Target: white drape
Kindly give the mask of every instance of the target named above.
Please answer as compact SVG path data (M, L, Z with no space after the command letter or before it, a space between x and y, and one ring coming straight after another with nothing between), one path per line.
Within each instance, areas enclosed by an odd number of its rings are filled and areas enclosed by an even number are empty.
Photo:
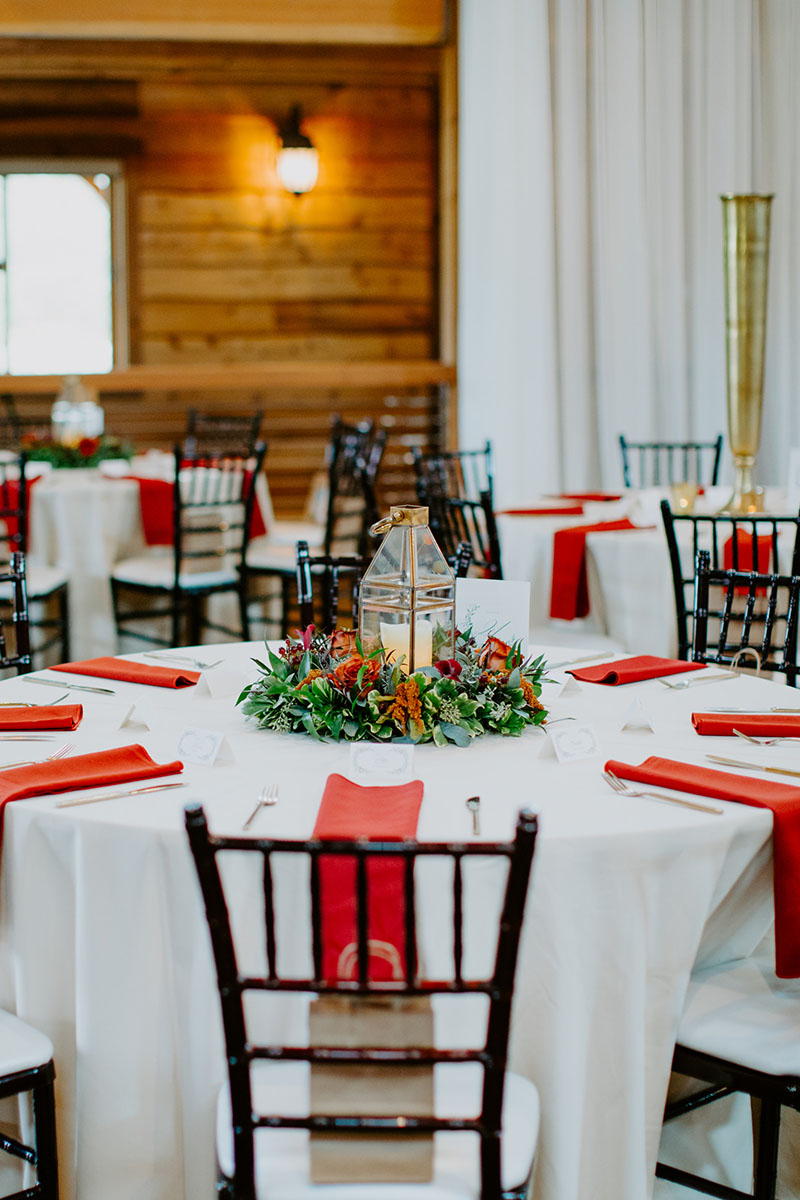
M726 429L721 192L774 192L763 437L758 469L761 481L785 481L789 446L800 443L800 405L794 401L800 379L800 238L796 226L800 173L800 92L795 65L800 59L800 2L784 0L460 0L460 248L459 417L462 446L493 438L500 503L522 502L538 490L620 485L619 432L632 438L711 437Z

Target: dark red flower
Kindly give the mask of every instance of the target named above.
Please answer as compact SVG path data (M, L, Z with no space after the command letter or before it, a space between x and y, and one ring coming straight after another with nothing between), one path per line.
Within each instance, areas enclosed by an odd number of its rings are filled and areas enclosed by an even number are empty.
M504 670L507 666L514 667L522 664L522 653L513 654L509 663L509 657L511 653L511 647L499 638L489 637L481 648L478 655L478 665L488 670Z
M99 439L95 438L83 437L78 444L78 450L81 456L86 458L90 457L96 453L99 447Z
M302 631L298 629L295 631L299 640L302 643L304 650L309 650L315 630L315 625L310 624Z
M458 679L462 672L462 665L456 660L452 658L451 659L441 660L437 661L434 665L442 676L454 679Z

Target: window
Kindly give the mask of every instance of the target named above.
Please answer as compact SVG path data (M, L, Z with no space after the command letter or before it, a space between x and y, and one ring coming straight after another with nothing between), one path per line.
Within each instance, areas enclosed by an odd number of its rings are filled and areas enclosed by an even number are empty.
M18 164L0 162L0 372L15 374L84 374L105 372L128 358L124 329L124 271L117 266L125 262L119 236L124 227L123 179L118 164L105 162L73 164L50 162Z

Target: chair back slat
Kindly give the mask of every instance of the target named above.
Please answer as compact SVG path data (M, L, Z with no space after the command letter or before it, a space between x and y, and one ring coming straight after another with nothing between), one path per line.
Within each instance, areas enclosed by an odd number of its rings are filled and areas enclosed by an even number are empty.
M797 625L800 576L740 569L712 568L710 551L703 549L697 553L694 585L692 661L732 666L746 650L757 652L759 669L785 674L788 683L796 687L798 668L797 659ZM715 595L721 596L718 602L712 602Z
M402 1138L410 1132L474 1130L481 1140L482 1197L500 1196L499 1143L511 1007L520 937L537 831L537 818L530 812L520 813L512 842L438 843L336 839L281 840L211 835L202 807L193 804L186 809L186 826L204 900L217 971L226 1044L234 1137L233 1194L253 1200L254 1131L260 1128L322 1130L355 1135L372 1130ZM337 1064L342 1067L378 1064L402 1072L410 1065L445 1063L478 1063L484 1071L481 1111L473 1120L454 1116L418 1117L399 1112L393 1116L369 1117L362 1112L338 1116L289 1116L254 1112L250 1068L255 1061L331 1062L331 1049L323 1046L264 1044L249 1027L245 997L252 991L393 998L486 995L490 1009L485 1036L475 1048L445 1049L434 1047L395 1049L354 1046L334 1051ZM232 854L240 864L242 852L265 860L281 856L283 878L296 865L296 878L308 878L313 966L311 977L300 977L293 971L285 976L274 965L281 962L280 944L268 948L265 973L245 974L237 962L233 929L219 859ZM505 881L497 876L502 895L493 964L483 973L463 977L464 859L505 863ZM322 863L353 862L355 917L358 958L354 978L324 978L320 874ZM428 908L415 900L419 860L439 860L442 869L452 860L454 884L451 941L452 977L419 978L416 947ZM398 902L405 901L400 978L374 980L368 971L372 871L390 866L400 864ZM273 874L264 870L264 910L278 943L283 935L295 946L304 944L302 908L295 903L282 928L275 923ZM246 904L236 911L248 920L258 910ZM440 907L435 905L428 920L435 920ZM307 877L300 862L309 863Z
M718 481L724 435L720 434L714 441L652 441L634 442L619 434L624 486L628 488L635 486L641 488L687 482L702 485L715 485ZM634 470L636 481L634 486Z
M418 446L411 449L419 494L421 488L425 496L451 497L466 500L478 501L484 492L493 497L492 444L488 440L481 449L445 451L427 455ZM427 499L421 499L420 503L429 503Z
M436 495L426 496L422 502L428 505L430 525L436 539L449 562L459 564L460 547L468 545L471 549L471 561L467 567L475 573L490 578L503 579L499 536L490 493L484 492L478 501ZM421 499L426 495L422 490Z
M214 458L229 454L246 459L255 454L263 417L263 410L257 410L247 414L209 413L192 408L187 411L187 421L183 447L185 457L194 458L209 455Z

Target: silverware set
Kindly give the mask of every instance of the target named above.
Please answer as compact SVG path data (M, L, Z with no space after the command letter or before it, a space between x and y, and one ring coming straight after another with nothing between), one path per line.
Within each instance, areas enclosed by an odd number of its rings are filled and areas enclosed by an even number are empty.
M473 796L466 799L465 803L467 808L471 813L473 825L473 835L480 835L480 796Z
M758 736L752 736L744 732L734 728L732 732L735 735L749 743L760 746L771 746L786 742L794 742L800 745L800 737L796 736L778 736L774 737Z
M739 671L730 671L726 672L721 672L711 676L704 676L700 678L693 678L678 680L663 678L658 678L657 681L664 686L673 690L685 690L692 687L719 682L726 679L739 677Z
M72 798L58 802L55 807L59 809L95 803L113 799L171 789L187 786L185 781L157 784L138 788L116 791L108 793Z
M117 695L113 689L76 684L69 682L64 682L56 681L34 677L30 675L22 676L24 682L28 683L79 691L84 692L106 695Z
M605 770L602 775L605 780L614 791L620 794L632 797L648 797L662 802L676 805L680 807L715 815L720 815L724 812L722 808L668 795L664 793L643 789L634 788L619 778L611 771Z
M204 662L194 657L164 652L144 652L143 657L160 661L167 661L185 664L189 664L200 670L209 670L221 664L225 659L216 660L213 662Z
M25 760L4 764L0 768L0 772L13 768L24 766L50 762L63 758L70 754L75 748L74 743L66 743L59 747L54 752L43 759L31 760Z
M710 761L716 764L735 767L749 770L788 775L789 776L800 778L800 770L795 770L740 760L733 759L718 755L708 754L705 757Z

